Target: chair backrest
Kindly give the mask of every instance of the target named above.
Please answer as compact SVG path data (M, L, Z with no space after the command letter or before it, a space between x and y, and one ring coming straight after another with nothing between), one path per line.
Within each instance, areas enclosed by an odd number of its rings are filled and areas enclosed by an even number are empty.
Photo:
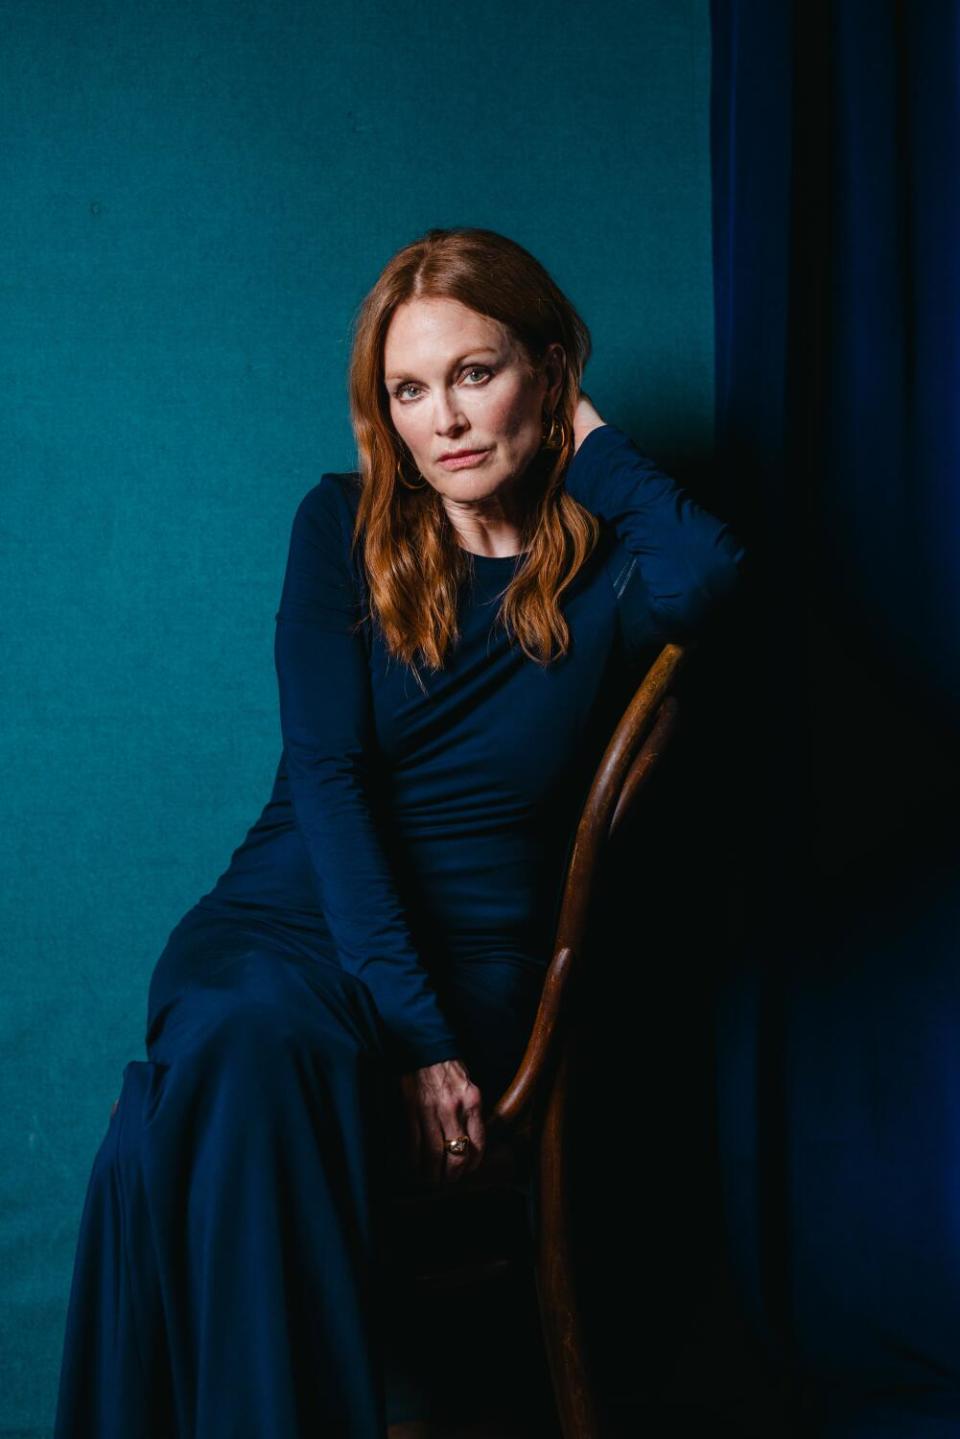
M569 1008L583 954L601 861L608 845L634 810L639 794L658 764L676 727L679 705L675 689L682 665L696 645L692 642L683 646L668 642L647 671L617 725L601 759L583 807L567 863L552 958L545 976L539 1007L525 1053L514 1076L486 1119L489 1138L528 1138L547 1102L570 1036Z

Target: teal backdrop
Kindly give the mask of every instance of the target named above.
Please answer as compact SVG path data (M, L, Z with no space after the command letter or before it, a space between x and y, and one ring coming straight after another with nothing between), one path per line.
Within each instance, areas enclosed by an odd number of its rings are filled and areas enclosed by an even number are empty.
M34 1436L50 1433L74 1247L89 1170L128 1059L142 1057L147 978L172 926L221 871L268 796L280 745L272 654L274 618L293 509L324 470L355 467L345 380L353 312L389 255L432 225L483 224L513 236L543 260L591 326L596 349L585 384L603 414L676 471L708 462L714 437L709 122L710 44L708 7L694 0L561 7L493 1L479 8L164 0L36 3L5 9L2 143L7 177L3 210L2 424L3 746L2 1268L0 1434Z

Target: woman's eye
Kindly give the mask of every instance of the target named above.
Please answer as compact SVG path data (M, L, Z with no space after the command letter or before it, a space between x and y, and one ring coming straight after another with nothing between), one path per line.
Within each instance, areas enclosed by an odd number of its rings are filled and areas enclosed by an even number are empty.
M410 390L415 390L419 388L414 382L405 382L396 387L393 393L396 399L401 400L404 398L404 392ZM489 367L478 365L469 367L463 372L466 376L477 374L484 376L492 375L492 371Z

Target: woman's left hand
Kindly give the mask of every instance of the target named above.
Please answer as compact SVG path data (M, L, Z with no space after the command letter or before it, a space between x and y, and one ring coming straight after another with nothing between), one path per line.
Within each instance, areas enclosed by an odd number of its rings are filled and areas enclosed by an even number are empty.
M485 1128L482 1116L482 1094L460 1059L449 1059L400 1075L401 1085L408 1125L409 1152L415 1171L435 1182L454 1180L477 1167L482 1160L485 1146ZM445 1140L455 1138L463 1132L471 1140L462 1155L450 1153L445 1147Z

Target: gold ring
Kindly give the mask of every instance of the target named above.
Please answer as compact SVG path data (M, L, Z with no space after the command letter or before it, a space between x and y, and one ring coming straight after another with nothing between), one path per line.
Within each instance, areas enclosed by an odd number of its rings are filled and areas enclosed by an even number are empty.
M449 1139L445 1141L445 1147L446 1151L452 1154L459 1155L464 1153L470 1143L469 1137L465 1134L462 1134L453 1139Z

